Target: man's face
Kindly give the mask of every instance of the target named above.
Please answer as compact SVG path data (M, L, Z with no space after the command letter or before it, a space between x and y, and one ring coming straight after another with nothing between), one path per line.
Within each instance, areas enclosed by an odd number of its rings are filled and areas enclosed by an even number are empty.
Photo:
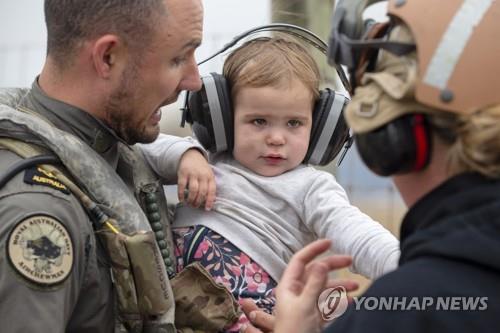
M312 94L299 80L292 80L287 88L263 87L257 88L243 87L235 97L234 110L234 144L233 157L244 166L262 176L277 176L298 166L303 160L308 150L312 121Z
M106 105L106 113L110 123L110 127L114 129L120 137L130 144L138 142L147 143L154 141L160 133L159 123L161 118L160 107L175 102L181 90L195 91L201 89L201 83L194 55L195 50L202 41L203 11L200 0L166 0L168 14L156 28L156 33L151 44L145 50L136 50L130 56L129 64L122 74L120 83L110 96Z

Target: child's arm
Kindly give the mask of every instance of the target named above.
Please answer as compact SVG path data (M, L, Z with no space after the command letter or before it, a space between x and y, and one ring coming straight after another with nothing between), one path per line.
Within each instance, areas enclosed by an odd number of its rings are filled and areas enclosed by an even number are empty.
M372 279L376 278L395 269L398 264L400 254L399 241L386 229L382 225L363 213L356 207L351 205L343 188L338 184L333 176L328 177L322 176L317 179L305 198L306 209L305 213L307 222L316 233L319 238L326 238L332 240L332 248L335 253L353 256L353 271Z
M206 153L196 140L189 138L182 138L170 135L160 134L156 141L150 144L141 144L139 145L146 159L155 172L163 178L167 184L173 184L177 181L178 189L178 197L180 202L187 201L187 203L195 207L199 207L204 202L205 210L210 210L215 200L215 194L216 190L215 179L211 166L207 163ZM189 195L184 195L187 188L189 191Z

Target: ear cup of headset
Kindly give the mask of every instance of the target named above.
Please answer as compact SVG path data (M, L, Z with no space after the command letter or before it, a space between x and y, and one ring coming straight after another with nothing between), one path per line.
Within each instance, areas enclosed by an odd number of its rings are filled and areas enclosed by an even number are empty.
M186 109L187 110L186 121L191 124L192 130L196 138L204 148L210 151L211 147L215 147L215 144L209 111L208 102L206 98L206 94L203 85L200 91L194 92L188 92L189 96L188 97Z
M215 73L209 73L211 74L202 78L202 88L196 92L191 92L187 102L187 110L188 114L186 119L191 122L193 132L195 136L205 149L212 153L224 151L232 151L233 145L233 118L231 109L232 105L230 95L230 90L227 85L226 79L222 75Z
M327 89L320 91L319 99L316 101L314 109L309 147L303 162L315 165L325 165L331 162L337 156L349 137L349 128L346 123L344 117L344 110L349 100L348 98L327 88Z
M400 117L393 121L379 128L367 133L358 134L354 135L357 148L364 163L375 173L381 176L387 176L421 170L426 167L429 162L432 142L431 137L431 129L424 115L420 114L411 114Z

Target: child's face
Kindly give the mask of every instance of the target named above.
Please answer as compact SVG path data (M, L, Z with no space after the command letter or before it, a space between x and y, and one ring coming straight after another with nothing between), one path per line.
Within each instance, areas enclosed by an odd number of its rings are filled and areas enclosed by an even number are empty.
M262 176L277 176L296 167L303 161L308 149L312 120L312 94L299 80L293 80L288 87L283 88L267 87L254 88L250 87L243 87L235 97L234 106L234 136L235 140L233 154L235 159L244 166Z

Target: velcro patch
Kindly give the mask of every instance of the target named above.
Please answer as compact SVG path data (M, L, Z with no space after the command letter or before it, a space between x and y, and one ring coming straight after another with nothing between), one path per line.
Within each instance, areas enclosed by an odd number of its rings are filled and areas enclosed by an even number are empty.
M61 283L70 275L73 265L74 257L73 242L67 230L64 225L54 218L44 215L36 215L27 218L18 223L10 233L7 242L7 257L12 267L25 279L40 286L54 286Z
M70 194L69 189L55 177L52 173L48 172L37 166L27 169L26 169L24 177L24 182L28 184L33 184L45 186L58 190L66 194Z

